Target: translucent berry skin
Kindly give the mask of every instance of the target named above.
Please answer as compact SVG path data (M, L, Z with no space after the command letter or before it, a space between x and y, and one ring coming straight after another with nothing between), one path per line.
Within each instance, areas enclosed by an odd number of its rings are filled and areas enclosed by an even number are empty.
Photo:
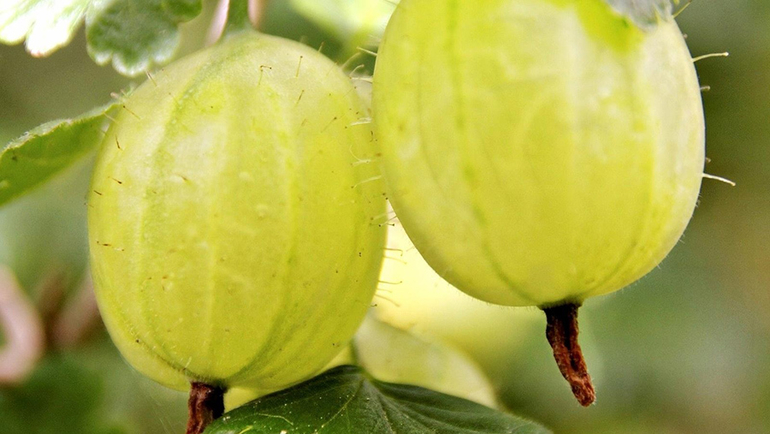
M373 115L391 202L411 239L430 265L445 279L468 294L496 304L545 306L581 302L586 298L615 291L639 279L660 263L680 238L693 212L701 183L704 160L704 121L700 90L693 63L681 33L670 14L659 17L658 24L641 28L599 0L403 0L389 23L379 54L374 78Z
M378 168L359 160L373 157L371 130L357 120L368 115L347 76L321 54L297 43L247 31L171 65L134 91L107 133L95 168L89 200L89 232L92 266L99 306L111 336L126 359L137 369L159 383L185 391L191 381L215 385L278 389L312 376L340 351L363 319L375 290L386 230L371 222L386 211Z

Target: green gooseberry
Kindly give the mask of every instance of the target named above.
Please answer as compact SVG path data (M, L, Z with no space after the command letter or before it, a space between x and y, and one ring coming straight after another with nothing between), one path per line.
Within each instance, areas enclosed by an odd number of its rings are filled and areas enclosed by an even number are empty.
M378 167L363 162L374 157L371 127L356 121L369 115L350 81L335 64L316 51L292 41L247 31L230 35L216 45L171 64L130 94L104 139L97 161L89 195L88 225L92 267L98 303L110 335L125 358L138 370L161 384L184 391L192 384L217 395L230 386L278 390L311 377L344 347L364 317L376 287L386 230L371 221L386 210Z
M588 298L616 291L634 282L656 267L676 244L693 214L703 175L704 155L704 118L699 84L690 54L669 7L656 6L648 21L640 20L600 0L402 0L387 27L374 73L373 116L390 200L407 233L428 263L446 280L464 292L491 303L514 306L537 306L547 311L548 337L560 368L582 405L594 402L594 392L577 343L577 307Z

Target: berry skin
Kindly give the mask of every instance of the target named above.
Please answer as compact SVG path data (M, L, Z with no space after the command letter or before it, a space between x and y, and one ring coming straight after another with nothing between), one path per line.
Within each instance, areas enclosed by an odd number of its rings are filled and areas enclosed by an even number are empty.
M369 115L349 80L337 66L314 50L290 41L249 32L232 35L215 46L174 63L132 92L105 138L93 178L89 201L89 233L93 274L100 308L111 336L124 356L134 367L157 382L185 391L191 382L226 388L232 385L277 390L310 377L340 352L363 319L375 290L384 241L384 229L370 222L386 210L377 168L360 160L374 157L370 127L357 121Z
M615 291L640 278L658 264L679 239L692 214L699 191L704 159L704 122L699 87L691 58L674 20L664 20L652 30L643 30L613 11L601 0L576 1L518 0L405 0L395 13L382 44L374 79L374 117L392 202L409 235L428 262L451 283L474 296L496 304L527 306L552 305Z
M471 296L496 304L548 308L580 304L589 297L616 291L639 279L659 264L678 241L694 211L702 178L704 159L704 121L700 90L693 63L681 33L667 9L653 25L642 26L614 10L603 0L403 0L389 23L379 53L374 79L373 115L391 201L410 238L429 264L445 279ZM551 326L577 333L577 325L568 318L557 321L553 316L577 314L568 309L548 315Z

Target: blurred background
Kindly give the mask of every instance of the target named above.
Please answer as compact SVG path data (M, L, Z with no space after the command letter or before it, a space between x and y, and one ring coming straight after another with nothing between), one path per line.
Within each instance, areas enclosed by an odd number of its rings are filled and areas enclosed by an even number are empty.
M582 345L598 390L598 404L586 410L576 404L556 367L544 337L545 319L537 309L502 309L474 302L431 277L422 264L408 270L391 269L386 280L397 284L380 292L374 310L381 319L425 335L433 335L466 352L488 376L504 408L548 426L557 433L591 434L608 433L770 433L770 187L770 3L765 0L697 0L677 18L694 56L729 51L731 57L707 59L696 63L702 84L712 88L703 94L707 121L707 172L736 181L737 187L705 179L699 206L683 239L659 268L627 290L588 301L581 312ZM0 264L11 273L40 314L45 335L45 355L22 383L0 386L0 433L183 433L186 396L154 384L126 366L100 326L88 293L85 230L85 197L89 169L87 160L58 177L54 182L0 210ZM110 100L110 94L140 81L123 78L108 67L99 67L87 56L82 30L69 46L44 59L32 59L21 46L0 46L0 143L5 143L43 122L78 115ZM331 1L272 0L265 16L263 31L307 42L341 63L357 52L355 47L371 43L370 33L379 26L381 0L360 0L362 7L334 11ZM201 46L215 5L209 1L202 16L184 27L182 55ZM350 65L364 64L371 71L373 57L359 54ZM407 261L403 248L398 263L420 262L413 254Z

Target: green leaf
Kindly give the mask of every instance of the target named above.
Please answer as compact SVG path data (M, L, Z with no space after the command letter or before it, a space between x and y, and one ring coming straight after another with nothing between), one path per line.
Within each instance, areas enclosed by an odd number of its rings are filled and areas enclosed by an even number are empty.
M351 366L341 366L295 387L266 396L228 413L206 428L205 434L276 434L281 433L302 434L393 433L402 434L443 433L448 434L477 433L501 434L505 433L526 434L550 433L546 429L533 423L466 400L417 387L380 382L372 379L359 368Z
M40 57L49 55L57 49L68 44L80 26L87 9L92 0L3 0L7 3L0 7L0 42L8 44L15 44L26 40L26 48L33 56Z
M605 0L612 8L630 19L639 26L643 28L647 28L654 27L659 21L671 19L672 13L672 0ZM677 5L680 0L673 0Z
M103 138L102 128L109 110L121 103L115 102L93 110L78 118L49 122L36 128L10 143L0 155L0 206L40 185L62 170L70 166L97 146Z
M162 5L165 10L180 21L188 21L198 16L202 10L202 0L163 0Z
M415 385L473 401L487 406L497 408L498 404L492 384L473 360L463 353L450 345L428 336L400 329L381 321L370 315L364 320L351 343L357 364L373 376L382 381Z
M201 0L101 0L93 3L86 16L88 47L89 54L98 64L103 65L112 62L113 67L123 75L134 76L149 70L152 66L169 61L180 44L179 24L193 18L199 14L202 8Z
M98 64L103 65L112 62L115 69L123 75L134 76L148 70L154 65L164 63L172 57L180 42L178 24L191 20L202 12L202 0L3 0L10 3L0 6L0 43L15 44L26 40L26 48L33 56L42 57L69 43L85 18L86 22L89 53Z
M85 368L72 356L55 354L46 357L28 380L19 386L0 389L0 431L4 434L52 434L71 433L94 434L122 434L127 431L109 420L111 416L104 407L104 388L98 371L91 371Z

